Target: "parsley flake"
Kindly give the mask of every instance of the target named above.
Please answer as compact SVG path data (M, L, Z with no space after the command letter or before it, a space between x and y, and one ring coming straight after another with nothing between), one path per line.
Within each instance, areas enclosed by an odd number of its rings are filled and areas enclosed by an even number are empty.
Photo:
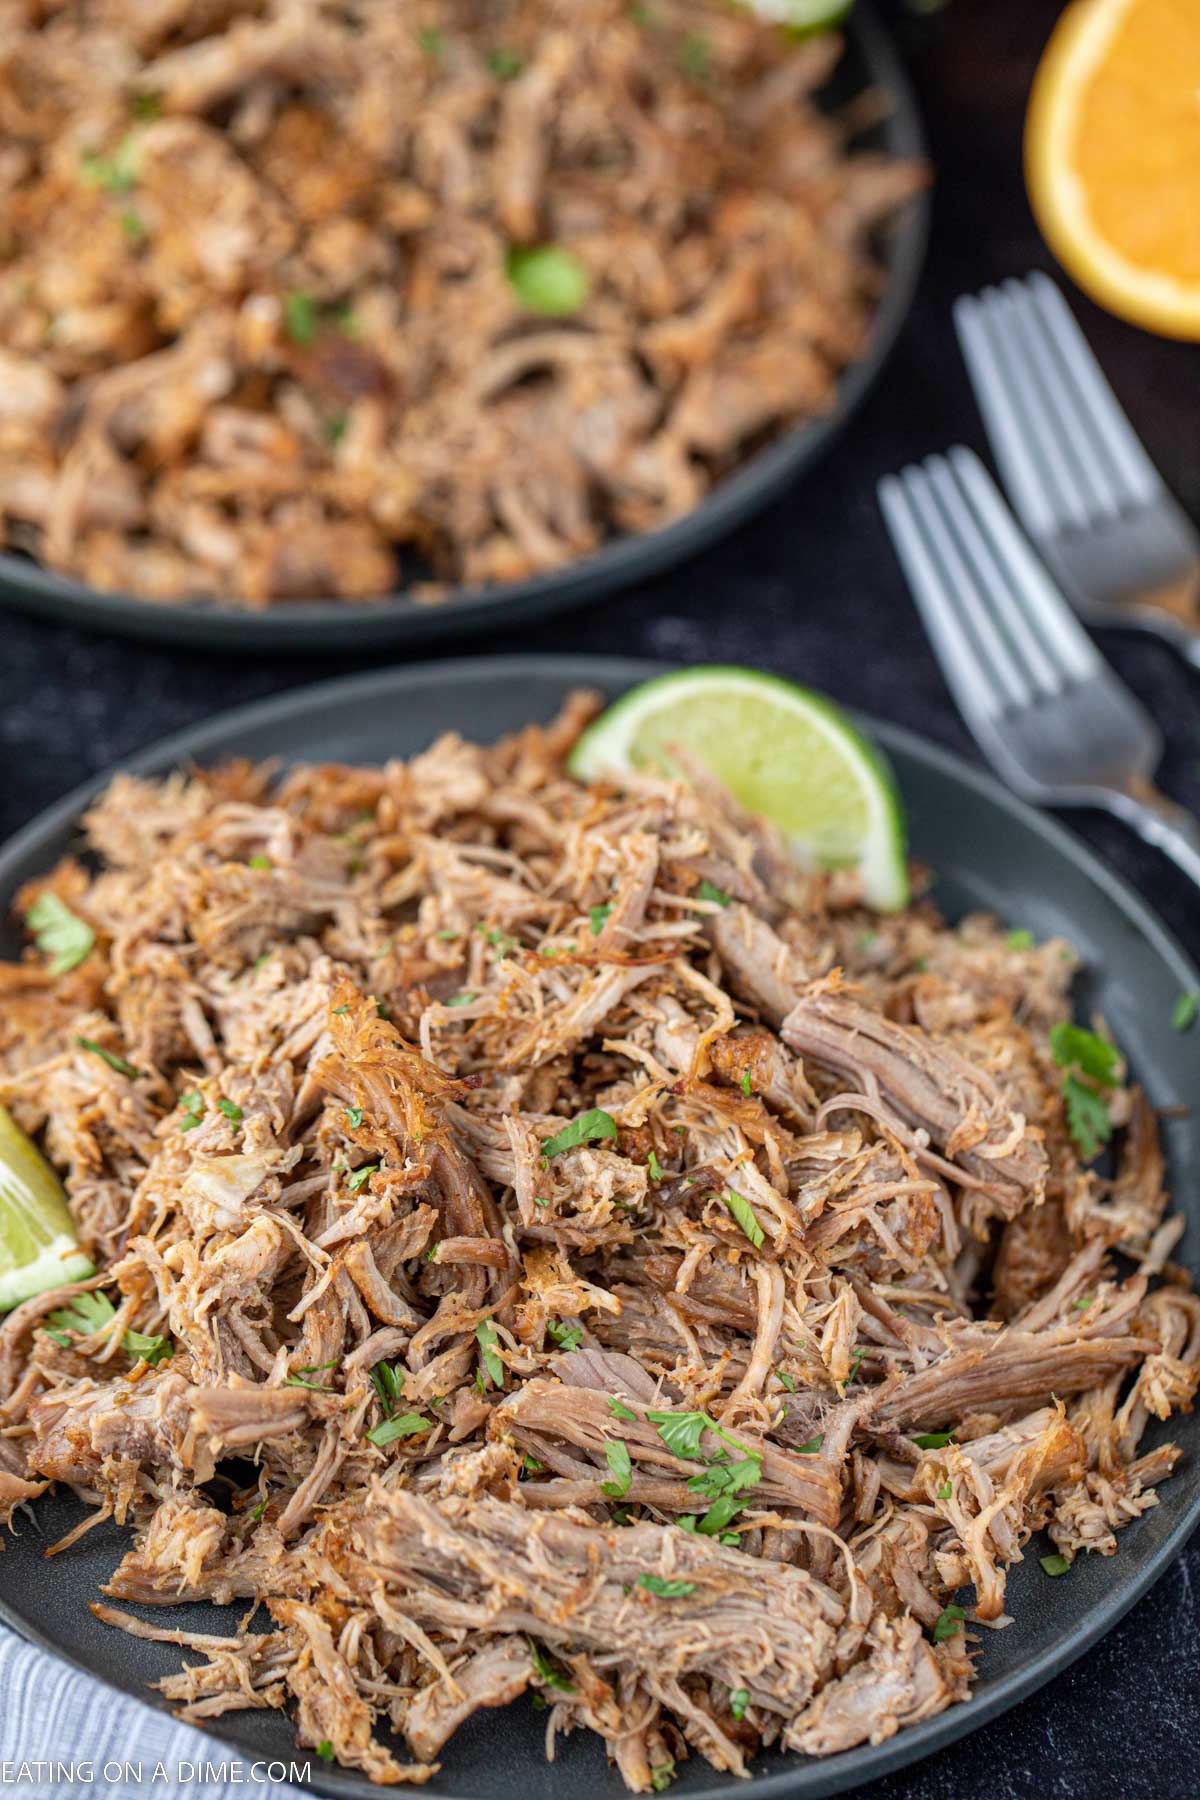
M359 1107L346 1107L344 1112L351 1129L358 1129L363 1124L363 1109Z
M566 1351L573 1351L579 1348L582 1336L582 1328L578 1322L569 1323L547 1320L546 1327L549 1334L560 1347Z
M734 1719L740 1722L743 1718L750 1701L749 1691L743 1687L731 1691L729 1698L730 1711Z
M590 927L593 935L598 937L602 931L613 910L613 904L610 902L592 907L589 911L589 917Z
M652 1148L648 1157L647 1167L651 1179L656 1185L664 1179L664 1172L654 1150Z
M348 1176L347 1185L351 1192L359 1192L373 1173L379 1171L380 1165L376 1163L361 1166Z
M242 1108L235 1103L222 1097L216 1101L217 1110L234 1123L241 1123L245 1116Z
M316 1753L318 1757L327 1762L332 1763L336 1757L330 1739L323 1739L316 1745Z

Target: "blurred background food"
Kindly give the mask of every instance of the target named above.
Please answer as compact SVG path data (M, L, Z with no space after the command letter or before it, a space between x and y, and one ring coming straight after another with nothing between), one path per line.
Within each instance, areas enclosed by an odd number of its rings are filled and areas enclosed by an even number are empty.
M878 115L878 95L831 114L816 98L840 56L836 35L801 33L719 0L343 0L154 0L153 4L8 0L0 9L0 542L92 586L165 602L203 596L257 607L294 598L383 596L403 585L434 598L448 583L503 583L586 556L612 534L648 531L690 510L711 486L781 428L831 408L839 370L862 353L881 279L870 248L873 228L925 180L924 168L853 148L854 134Z
M1075 0L1062 15L1042 59L1031 96L1026 129L1026 169L1031 203L1049 246L1080 286L1108 310L1146 329L1181 338L1200 339L1200 0Z

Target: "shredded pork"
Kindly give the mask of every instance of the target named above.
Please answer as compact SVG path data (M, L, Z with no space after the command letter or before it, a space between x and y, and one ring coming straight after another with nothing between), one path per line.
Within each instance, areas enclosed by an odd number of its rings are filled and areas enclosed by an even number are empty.
M133 1534L97 1616L199 1654L161 1686L189 1720L246 1707L292 1708L299 1740L382 1782L422 1782L465 1718L530 1693L546 1708L549 1737L583 1725L600 1734L630 1790L659 1789L688 1754L740 1775L762 1745L817 1755L880 1740L970 1694L975 1623L1004 1621L1007 1571L1029 1553L1109 1555L1177 1461L1172 1444L1143 1444L1145 1427L1191 1405L1200 1369L1200 1307L1177 1267L1153 1111L1115 1078L1105 1099L1119 1139L1112 1180L1079 1158L1051 1036L1068 1016L1074 953L975 916L951 930L922 899L894 918L871 915L848 877L800 874L761 822L744 819L713 783L642 776L588 791L565 774L564 757L596 702L577 694L559 719L484 749L448 735L405 765L222 770L116 782L86 820L89 865L67 860L18 900L53 891L96 936L76 968L54 976L37 950L0 970L0 1098L60 1170L98 1276L25 1302L0 1327L4 1512L58 1481ZM152 1608L190 1599L265 1606L274 1629L217 1636L157 1628Z
M926 178L921 168L851 144L857 124L878 116L870 100L839 115L814 99L840 57L836 35L801 42L725 0L420 0L155 0L0 0L0 542L90 585L159 602L210 599L256 607L316 596L374 598L401 588L434 600L452 583L501 584L587 556L614 534L652 530L675 518L779 429L829 411L840 371L863 354L882 280L872 234ZM518 272L522 252L560 258L554 292Z

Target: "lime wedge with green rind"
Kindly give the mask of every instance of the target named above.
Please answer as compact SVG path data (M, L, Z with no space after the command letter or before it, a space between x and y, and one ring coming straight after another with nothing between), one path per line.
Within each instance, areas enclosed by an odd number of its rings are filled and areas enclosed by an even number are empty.
M799 864L807 868L858 868L866 902L884 912L903 908L908 898L903 807L894 779L878 753L831 700L787 680L735 666L706 666L656 678L626 693L582 734L569 759L570 772L585 782L650 766L673 774L672 747L685 750L712 770L747 811L767 818L781 830Z
M94 1266L80 1248L63 1189L54 1171L4 1108L0 1107L0 1311L7 1311L36 1294L59 1285L83 1279L95 1273Z

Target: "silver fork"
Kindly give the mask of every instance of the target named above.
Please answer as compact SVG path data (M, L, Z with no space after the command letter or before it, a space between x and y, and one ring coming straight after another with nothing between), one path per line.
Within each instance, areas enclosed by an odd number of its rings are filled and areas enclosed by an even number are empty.
M958 335L998 467L1017 516L1069 599L1089 620L1150 629L1170 641L1193 664L1200 668L1200 534L1168 491L1116 399L1062 294L1047 276L1037 273L959 300L953 310Z
M878 494L890 535L950 689L985 756L1015 790L1039 804L1097 807L1117 815L1200 884L1200 826L1191 814L1159 793L1150 780L1162 756L1163 740L1152 718L1099 653L1030 547L977 456L962 447L883 479Z

